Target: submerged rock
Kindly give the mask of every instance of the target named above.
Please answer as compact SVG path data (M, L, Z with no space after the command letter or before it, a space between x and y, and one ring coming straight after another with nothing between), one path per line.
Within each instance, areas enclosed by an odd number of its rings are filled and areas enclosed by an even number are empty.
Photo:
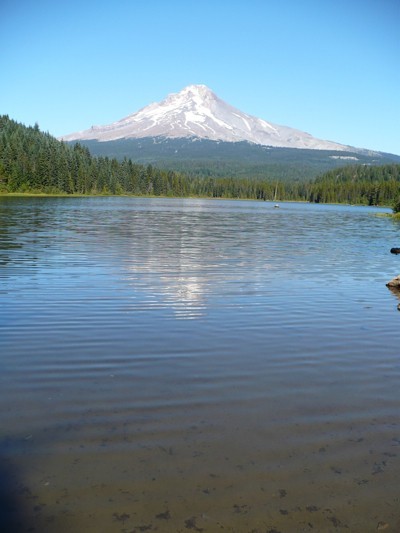
M377 530L380 531L387 530L385 529L389 528L389 524L385 522L381 521L377 524Z

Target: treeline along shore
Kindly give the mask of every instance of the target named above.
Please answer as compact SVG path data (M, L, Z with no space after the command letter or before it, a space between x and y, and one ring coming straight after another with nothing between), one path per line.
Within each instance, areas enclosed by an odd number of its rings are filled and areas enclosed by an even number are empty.
M120 195L224 198L270 200L304 201L320 203L342 203L368 205L393 206L396 213L400 210L400 164L389 164L380 166L352 165L331 170L312 180L279 181L272 175L266 175L265 179L255 178L214 177L188 176L181 172L160 169L151 165L139 165L126 157L122 162L114 158L92 156L88 148L77 143L71 146L40 130L38 125L27 127L3 115L0 119L0 193L64 194L95 195Z

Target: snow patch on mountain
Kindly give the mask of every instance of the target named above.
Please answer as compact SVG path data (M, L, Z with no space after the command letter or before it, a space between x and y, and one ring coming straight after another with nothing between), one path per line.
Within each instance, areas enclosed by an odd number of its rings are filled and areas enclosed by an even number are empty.
M103 142L121 139L153 137L174 138L195 138L229 142L245 141L266 146L325 150L354 151L354 148L333 142L315 138L308 133L285 126L276 125L242 112L222 100L205 85L190 85L178 93L169 94L162 102L153 103L126 117L109 125L93 126L89 129L60 137L63 141L95 140Z

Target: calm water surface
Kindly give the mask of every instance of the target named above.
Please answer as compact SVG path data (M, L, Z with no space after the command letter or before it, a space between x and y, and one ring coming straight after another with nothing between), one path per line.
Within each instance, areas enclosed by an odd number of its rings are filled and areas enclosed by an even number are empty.
M400 368L398 296L387 289L385 283L400 272L400 260L388 252L392 246L400 246L400 225L371 208L286 204L275 210L270 203L255 202L114 198L4 198L0 200L0 343L2 516L7 514L12 531L63 532L261 532L400 531Z

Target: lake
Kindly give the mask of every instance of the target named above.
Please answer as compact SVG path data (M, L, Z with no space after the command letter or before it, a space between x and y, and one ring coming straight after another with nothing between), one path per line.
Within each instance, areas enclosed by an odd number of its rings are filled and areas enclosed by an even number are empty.
M82 198L4 198L0 199L0 247L1 525L13 532L212 532L265 533L400 530L400 368L398 296L384 285L400 272L400 259L389 252L391 247L400 245L400 223L378 214L391 211L377 208L283 203L276 210L270 202L108 197Z

